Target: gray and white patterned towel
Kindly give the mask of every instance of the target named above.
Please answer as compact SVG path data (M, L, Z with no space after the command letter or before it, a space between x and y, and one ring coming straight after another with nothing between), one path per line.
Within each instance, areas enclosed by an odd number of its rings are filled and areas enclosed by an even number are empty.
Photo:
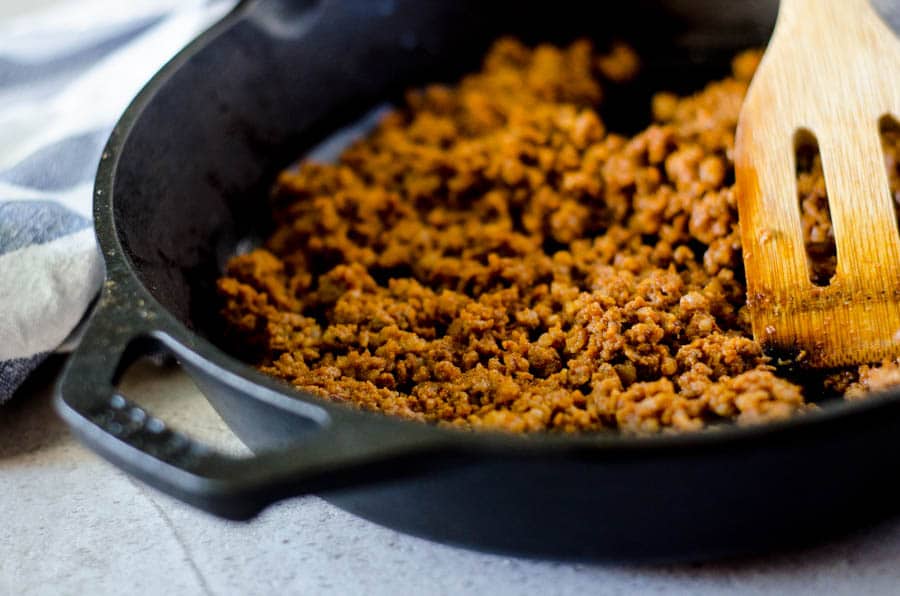
M55 0L44 0L42 9L0 21L0 403L8 399L32 370L50 353L61 348L84 315L102 280L103 268L91 225L92 181L105 140L119 115L147 80L186 43L219 18L234 4L234 0Z

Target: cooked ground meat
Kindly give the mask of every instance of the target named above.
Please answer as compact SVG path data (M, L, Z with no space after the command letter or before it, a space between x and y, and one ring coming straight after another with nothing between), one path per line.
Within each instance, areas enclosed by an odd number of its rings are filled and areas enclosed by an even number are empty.
M271 201L276 229L262 248L232 259L219 283L226 336L262 370L315 394L422 421L512 431L589 431L612 428L631 433L698 429L719 422L753 423L787 417L810 408L800 385L779 376L750 334L733 184L732 151L739 108L761 54L749 51L734 59L732 75L687 98L661 92L652 99L654 123L631 138L608 132L597 111L605 87L633 77L639 64L634 52L622 44L599 56L585 40L563 48L544 45L531 49L512 39L501 39L486 56L482 70L452 86L434 85L408 93L404 106L386 115L375 131L346 150L337 164L306 163L280 174ZM799 189L806 231L824 255L832 239L820 163L811 159ZM900 381L900 365L837 372L823 385L853 396ZM896 134L886 145L893 170L900 151ZM898 193L898 175L891 173L892 189Z

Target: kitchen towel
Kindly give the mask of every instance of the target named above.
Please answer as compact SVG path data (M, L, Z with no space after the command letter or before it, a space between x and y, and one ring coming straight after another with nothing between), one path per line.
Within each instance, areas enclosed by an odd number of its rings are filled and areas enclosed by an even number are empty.
M148 79L185 44L222 16L235 4L230 0L40 0L38 9L17 16L2 18L18 0L0 10L0 403L4 402L49 353L66 347L66 343L94 298L103 279L103 267L91 224L93 178L106 138L123 110ZM32 0L21 0L22 9Z

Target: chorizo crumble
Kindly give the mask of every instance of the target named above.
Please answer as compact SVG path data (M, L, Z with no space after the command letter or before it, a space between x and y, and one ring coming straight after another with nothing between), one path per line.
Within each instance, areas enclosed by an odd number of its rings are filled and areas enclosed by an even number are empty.
M512 39L500 39L485 57L482 69L453 86L433 85L407 94L405 106L386 115L373 133L349 146L337 164L304 163L281 174L271 196L275 230L263 247L232 259L219 283L227 339L263 371L319 395L419 421L526 432L616 429L630 433L697 430L719 422L751 423L784 418L809 408L801 384L780 376L752 337L747 313L732 171L734 132L743 97L761 54L747 51L734 59L732 75L686 98L660 92L652 100L653 124L631 138L608 132L596 109L603 96L601 84L633 78L639 65L635 52L622 44L600 55L584 40L562 48L544 45L531 49ZM826 255L832 238L820 162L812 160L801 173L799 197L808 238ZM894 362L831 373L820 386L853 399L900 381L900 365ZM885 138L893 193L900 197L898 134Z

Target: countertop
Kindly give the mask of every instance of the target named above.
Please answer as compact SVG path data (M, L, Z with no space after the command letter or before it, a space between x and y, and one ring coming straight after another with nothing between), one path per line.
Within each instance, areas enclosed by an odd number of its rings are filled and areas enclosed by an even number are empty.
M248 523L226 522L201 513L135 481L79 445L53 411L51 393L60 365L58 358L44 366L13 401L0 409L0 594L274 594L447 594L470 593L509 594L818 594L900 594L900 520L889 521L841 540L802 551L724 562L661 566L561 563L477 553L407 536L352 516L313 496L280 503ZM182 429L229 451L244 449L179 368L140 363L128 373L121 391Z

